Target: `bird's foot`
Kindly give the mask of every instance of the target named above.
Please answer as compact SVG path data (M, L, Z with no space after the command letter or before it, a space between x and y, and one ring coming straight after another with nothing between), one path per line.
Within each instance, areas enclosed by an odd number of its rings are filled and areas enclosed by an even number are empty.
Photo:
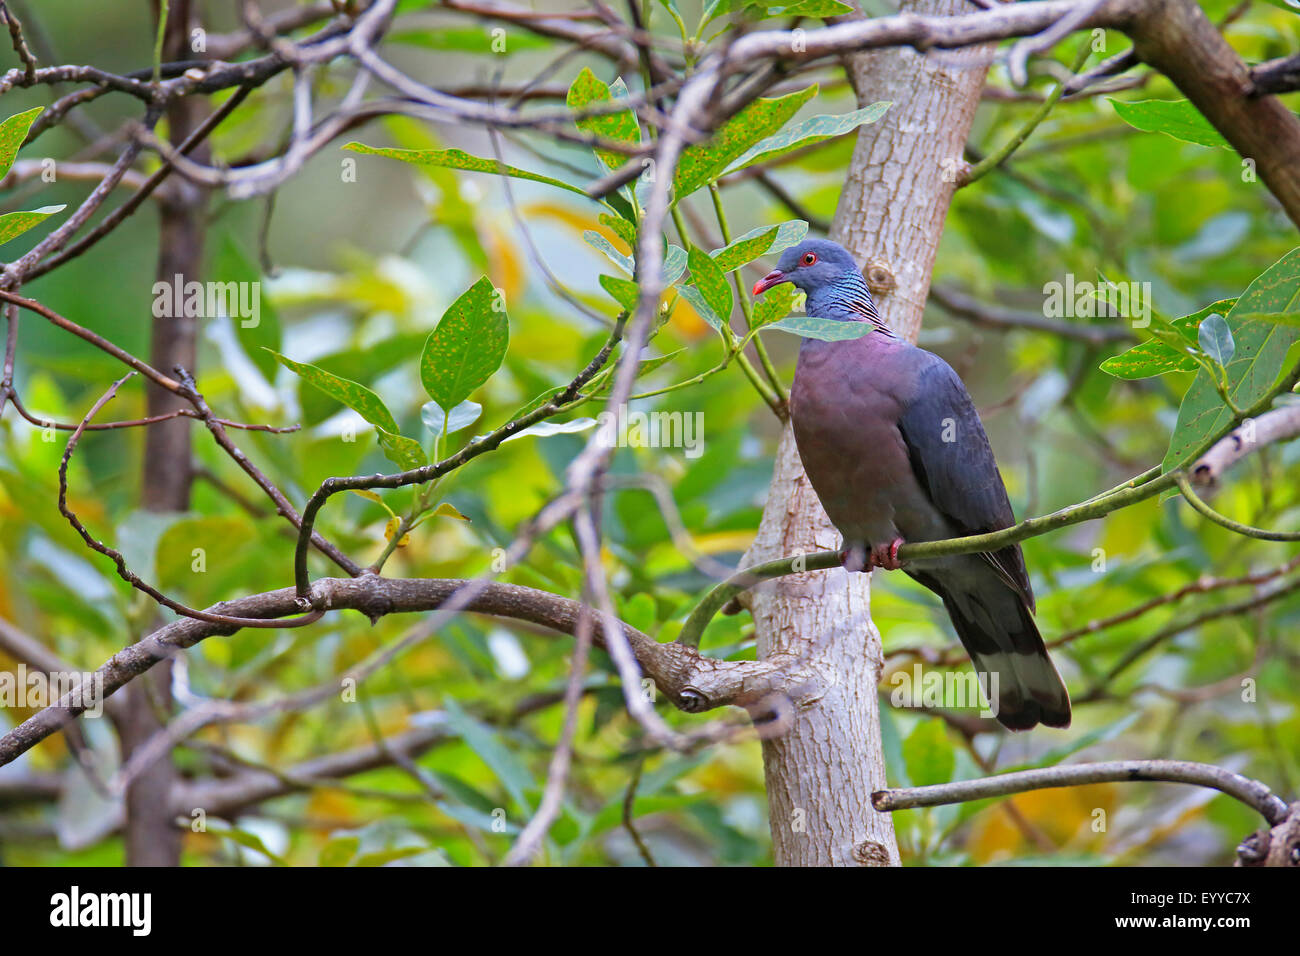
M898 557L899 548L904 544L903 538L896 538L892 541L884 544L873 545L870 555L870 566L892 571L901 569L902 563Z
M840 553L840 562L847 572L864 572L870 570L869 557L867 550L862 544L858 544L844 547Z

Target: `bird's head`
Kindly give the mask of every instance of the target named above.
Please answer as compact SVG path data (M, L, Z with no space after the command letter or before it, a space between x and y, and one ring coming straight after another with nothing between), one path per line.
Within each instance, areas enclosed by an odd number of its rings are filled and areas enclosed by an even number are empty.
M852 255L841 246L829 240L819 239L808 239L784 252L778 262L777 268L756 282L752 294L758 295L778 285L788 282L810 295L816 290L832 288L847 284L856 287L862 283L862 276Z

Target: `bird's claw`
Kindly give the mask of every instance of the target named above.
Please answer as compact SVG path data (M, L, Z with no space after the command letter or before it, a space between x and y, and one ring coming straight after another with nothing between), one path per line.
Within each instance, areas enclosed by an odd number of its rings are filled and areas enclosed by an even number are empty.
M902 538L896 538L892 541L884 544L874 545L871 550L870 558L871 566L891 571L901 569L903 563L899 560L898 553L900 548L904 542Z
M898 557L899 549L904 542L900 537L890 542L872 546L869 550L862 544L847 546L840 551L840 560L842 565L848 572L865 572L875 568L887 570L900 570L903 564Z

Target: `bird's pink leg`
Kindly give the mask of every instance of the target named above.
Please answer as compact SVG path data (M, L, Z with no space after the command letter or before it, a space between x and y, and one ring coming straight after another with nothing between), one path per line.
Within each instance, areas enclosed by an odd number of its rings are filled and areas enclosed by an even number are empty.
M888 570L900 570L903 563L899 561L898 554L899 549L904 543L903 538L896 538L892 541L884 544L874 545L871 550L870 559L870 566Z

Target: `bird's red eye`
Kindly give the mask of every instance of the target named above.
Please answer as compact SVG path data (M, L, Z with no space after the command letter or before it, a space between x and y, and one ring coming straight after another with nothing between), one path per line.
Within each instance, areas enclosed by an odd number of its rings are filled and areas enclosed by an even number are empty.
M816 263L817 257L815 253L809 252L802 257L802 264L806 266L810 266Z

